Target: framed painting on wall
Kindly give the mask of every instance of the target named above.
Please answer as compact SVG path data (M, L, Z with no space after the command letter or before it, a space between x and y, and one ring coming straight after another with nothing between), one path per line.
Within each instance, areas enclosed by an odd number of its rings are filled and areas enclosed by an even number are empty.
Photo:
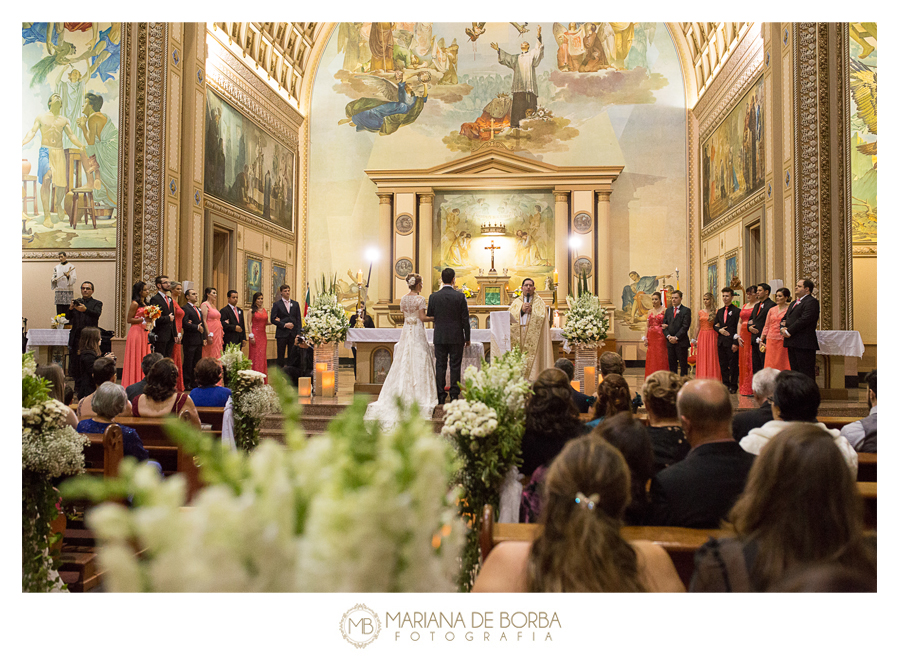
M254 293L262 291L262 271L263 265L262 256L246 252L245 253L244 282L244 299L251 300Z
M371 381L376 384L383 384L391 368L393 357L392 353L387 347L377 347L372 354L372 364Z
M207 88L204 165L204 193L289 231L293 230L293 214L295 153L236 109L211 89Z
M725 283L734 290L734 299L738 305L742 305L743 293L743 286L738 275L738 255L736 251L731 254L725 256Z
M713 296L714 301L718 298L718 263L716 259L707 263L707 279L706 292L710 292Z
M280 286L284 284L286 280L286 264L275 261L272 262L272 296L269 302L270 304L280 298Z

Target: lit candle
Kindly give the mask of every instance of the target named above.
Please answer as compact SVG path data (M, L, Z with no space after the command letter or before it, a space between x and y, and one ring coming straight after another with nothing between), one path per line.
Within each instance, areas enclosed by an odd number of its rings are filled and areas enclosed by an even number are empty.
M315 363L315 393L318 395L323 395L323 375L327 370L327 363Z
M334 371L327 371L322 374L322 385L323 397L334 397L335 393L335 375Z
M300 377L298 381L298 396L301 398L311 398L312 394L312 377Z
M556 269L554 269L553 278L553 282L554 284L558 284L558 277L559 279L558 270Z
M580 392L580 382L577 380L573 380L571 383L573 389Z
M591 396L595 394L596 390L596 367L586 366L584 370L585 389L584 391L586 395Z
M361 285L363 281L362 276L362 271L360 268L357 273L357 282L360 286Z
M554 321L554 328L560 328L560 318L559 313L558 311L554 311L553 318L554 318L553 323Z

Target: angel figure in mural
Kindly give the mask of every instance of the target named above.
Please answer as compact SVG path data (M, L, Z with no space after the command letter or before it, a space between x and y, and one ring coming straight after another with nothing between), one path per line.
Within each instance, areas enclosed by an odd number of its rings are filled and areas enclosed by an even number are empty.
M557 59L557 66L560 71L579 71L584 59L585 51L584 47L586 24L578 28L576 22L570 22L567 29L561 23L555 22L553 26L554 37L558 44Z
M48 75L58 66L67 67L74 63L88 58L91 54L90 50L85 51L82 55L75 57L76 53L76 46L70 42L62 41L58 46L48 42L48 46L50 53L35 64L31 68L33 75L30 84L31 87L45 83Z
M452 265L457 266L466 266L469 256L469 248L472 236L467 231L460 231L457 235L451 247L447 262Z
M868 132L873 135L877 135L877 71L863 63L851 58L849 67L851 72L849 85L854 100L857 106L857 114L863 121ZM856 148L863 154L873 156L877 155L877 142L858 144Z
M387 136L395 132L402 126L413 123L421 113L427 98L427 83L431 81L431 75L426 71L419 71L413 75L422 85L421 95L417 95L409 86L402 71L396 71L394 76L395 82L378 76L370 75L356 76L378 96L374 98L364 97L348 103L345 109L347 118L338 121L339 125L346 124L355 127L358 132L365 130Z
M636 271L631 271L628 276L633 282L623 288L622 302L622 310L630 315L632 322L646 316L648 311L651 307L651 294L657 291L660 279L664 279L674 276L674 274L641 277Z
M453 85L458 84L457 67L459 46L454 38L450 46L446 46L443 37L435 43L432 58L432 65L442 77L437 82L437 84L448 85Z

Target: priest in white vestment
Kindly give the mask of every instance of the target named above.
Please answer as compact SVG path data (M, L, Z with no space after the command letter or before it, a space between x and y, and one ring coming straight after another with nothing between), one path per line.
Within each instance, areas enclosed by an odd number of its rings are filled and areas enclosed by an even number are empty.
M514 301L510 307L511 337L511 347L519 346L526 357L525 377L533 382L543 370L553 367L554 362L550 337L549 318L546 305L542 299L535 294L535 284L533 279L527 278L522 282L522 295Z

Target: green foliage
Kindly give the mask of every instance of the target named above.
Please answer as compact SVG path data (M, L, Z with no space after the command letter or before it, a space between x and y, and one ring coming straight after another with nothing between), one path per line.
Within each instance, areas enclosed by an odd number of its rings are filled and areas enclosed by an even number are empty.
M22 592L50 592L65 587L59 580L51 577L51 571L57 566L49 553L50 545L58 538L50 535L50 524L58 514L56 507L58 496L48 477L26 470L22 472Z

